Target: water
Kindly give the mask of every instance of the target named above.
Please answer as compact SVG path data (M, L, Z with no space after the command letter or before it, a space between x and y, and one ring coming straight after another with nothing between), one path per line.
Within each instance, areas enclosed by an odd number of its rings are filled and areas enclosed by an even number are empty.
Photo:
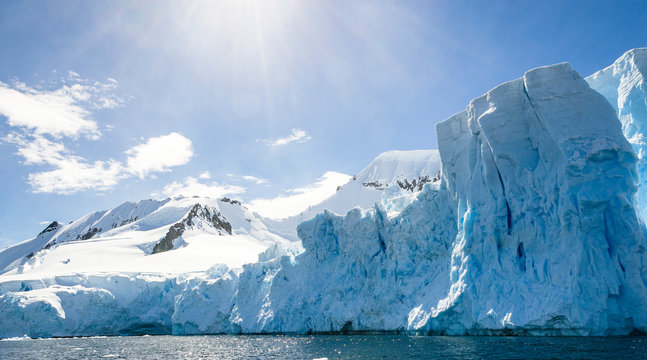
M110 337L28 340L0 340L0 358L7 359L205 359L313 359L319 358L338 359L557 359L647 359L647 337L596 337L592 338L564 337L427 337L371 335L341 336L223 336L194 336L178 337L168 336Z

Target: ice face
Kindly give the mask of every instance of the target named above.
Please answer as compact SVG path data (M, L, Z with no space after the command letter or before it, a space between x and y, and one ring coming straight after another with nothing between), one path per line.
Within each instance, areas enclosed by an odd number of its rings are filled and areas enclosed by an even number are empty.
M638 201L643 220L647 218L647 170L647 84L644 79L647 72L647 47L630 50L608 67L586 78L591 87L604 95L614 108L622 124L623 132L625 136L631 144L638 158L637 166L640 178L638 194Z
M464 333L487 329L550 330L591 334L622 333L634 326L644 329L646 317L631 306L646 302L644 258L645 230L636 213L633 201L636 189L635 155L624 137L612 107L566 63L529 71L522 79L506 83L472 101L466 110L439 124L437 128L445 185L457 205L458 235L453 245L452 256L451 289L446 310L432 309L426 328L434 331Z
M449 265L449 244L446 240L455 237L455 223L451 212L443 211L448 201L446 193L440 194L428 184L415 201L396 217L388 218L384 209L377 205L373 210L364 211L356 208L343 217L327 211L301 224L298 230L305 249L304 253L295 257L284 257L270 262L247 266L241 275L240 289L254 289L254 296L238 297L236 313L241 332L315 332L376 329L405 329L408 313L413 302L424 301L430 297L441 298L446 287Z
M206 272L182 275L123 273L60 276L24 281L6 281L0 284L0 311L1 315L0 338L28 335L32 337L110 335L173 334L179 335L232 332L232 325L229 319L235 294L238 288L238 274L224 265L216 265Z

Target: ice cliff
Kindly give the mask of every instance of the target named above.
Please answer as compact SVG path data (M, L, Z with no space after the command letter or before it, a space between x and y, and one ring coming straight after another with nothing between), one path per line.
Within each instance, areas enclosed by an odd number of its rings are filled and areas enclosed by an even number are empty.
M613 106L622 125L624 135L632 145L638 159L638 168L640 179L638 194L639 206L643 219L647 219L647 170L647 84L645 80L647 73L647 48L639 48L628 51L611 65L586 78L592 88L600 92Z
M162 333L184 334L235 333L394 331L424 334L613 335L647 331L647 231L637 208L644 192L641 123L645 121L644 62L637 61L643 50L630 51L610 67L585 80L566 63L529 70L523 77L503 84L470 102L467 108L437 125L441 172L438 181L424 181L423 187L405 185L381 191L382 200L367 209L355 208L347 213L324 211L297 226L302 245L278 241L259 255L257 261L233 270L219 264L205 271L178 274L112 273L30 277L26 274L0 276L0 337ZM389 178L393 171L381 172L383 166L399 169L396 153L391 153L364 175ZM42 234L33 241L36 245L50 242L58 235ZM380 187L356 182L345 185L346 189ZM176 256L182 249L149 256ZM272 237L272 227L257 227ZM167 231L165 227L154 234L157 240ZM92 230L89 220L78 226ZM127 226L145 226L140 219ZM111 240L111 231L98 236ZM52 231L65 232L56 223ZM235 217L223 211L229 222ZM402 168L409 176L413 170Z
M613 108L566 63L528 71L522 79L507 83L472 101L465 111L437 125L444 183L456 209L458 234L452 245L449 295L427 311L420 309L417 318L425 321L416 323L426 328L453 333L478 333L500 330L519 332L599 335L631 332L634 328L647 330L647 318L641 309L647 302L645 255L646 236L644 227L634 207L636 188L636 157L623 135Z

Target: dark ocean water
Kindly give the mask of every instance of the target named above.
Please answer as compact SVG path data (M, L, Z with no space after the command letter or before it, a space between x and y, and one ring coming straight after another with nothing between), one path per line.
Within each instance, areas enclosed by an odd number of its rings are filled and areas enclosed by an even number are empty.
M0 358L5 359L244 359L479 359L647 359L647 337L596 337L592 338L568 337L433 337L370 335L344 336L196 336L176 337L172 336L108 337L26 340L0 340Z

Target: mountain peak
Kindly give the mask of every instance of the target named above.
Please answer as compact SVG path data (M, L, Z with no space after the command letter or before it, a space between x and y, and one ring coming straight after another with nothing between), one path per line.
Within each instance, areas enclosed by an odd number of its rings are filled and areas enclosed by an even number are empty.
M56 221L54 221L48 225L45 229L38 234L39 235L54 231L60 228L62 225Z
M434 175L440 171L440 158L438 150L411 150L407 151L395 150L391 150L380 154L365 168L353 179L365 183L378 182L384 184L391 184L395 183L399 180L410 179L416 179L422 176Z

